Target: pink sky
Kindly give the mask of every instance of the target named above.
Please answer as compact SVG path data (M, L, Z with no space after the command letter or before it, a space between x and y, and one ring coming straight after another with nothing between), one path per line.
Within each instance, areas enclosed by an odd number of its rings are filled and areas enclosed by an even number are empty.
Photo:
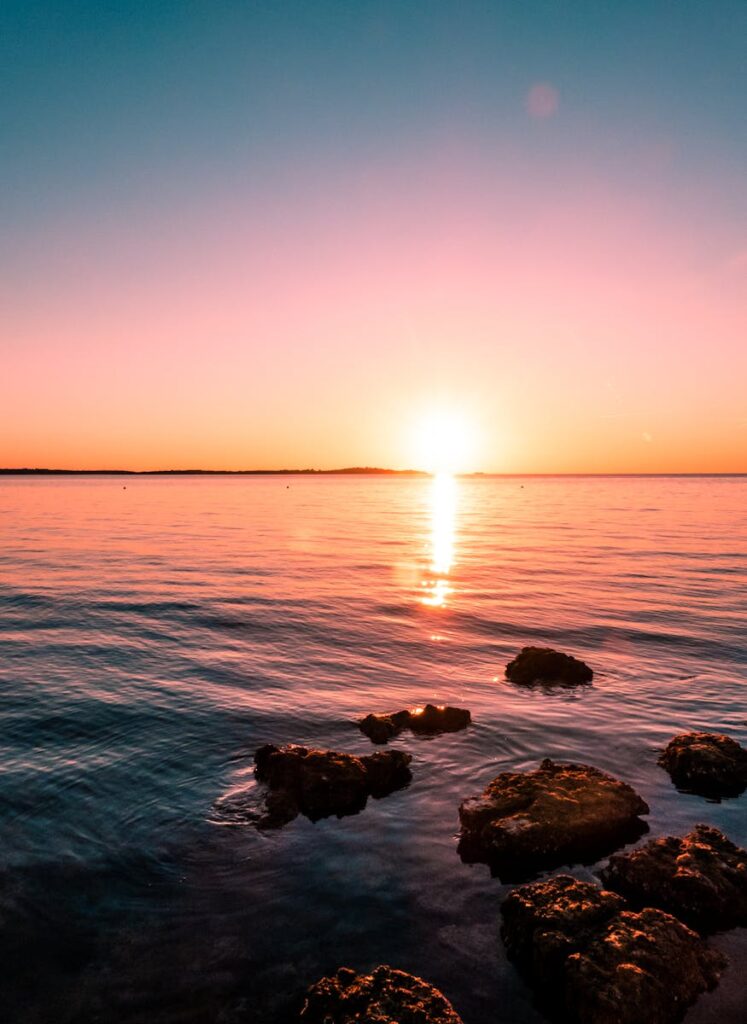
M431 411L458 409L473 422L480 442L468 468L500 472L747 471L746 245L713 192L689 187L671 193L665 184L674 155L662 144L630 154L632 172L612 178L567 162L555 168L537 167L515 153L485 152L468 138L441 139L420 151L336 170L305 166L268 190L242 186L142 191L128 203L93 200L17 232L0 288L5 385L0 418L0 466L250 468L363 465L412 466L412 425Z

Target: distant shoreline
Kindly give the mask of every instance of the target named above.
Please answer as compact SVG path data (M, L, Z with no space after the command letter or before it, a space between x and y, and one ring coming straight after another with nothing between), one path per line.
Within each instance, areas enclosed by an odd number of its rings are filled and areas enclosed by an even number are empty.
M256 469L234 470L186 469L137 470L115 469L61 469L39 468L0 468L0 475L54 475L155 476L159 475L170 476L198 475L203 476L290 475L387 475L410 476L430 476L428 472L416 470L397 470L373 467L351 467L327 470L317 469Z
M351 467L334 469L257 469L235 470L175 469L155 470L85 469L17 468L0 468L0 476L198 476L348 476L352 475L369 476L428 477L436 474L420 470L401 470L373 467ZM726 478L747 476L747 471L728 472L648 472L592 473L588 472L546 473L492 473L488 472L458 473L454 476L472 478L584 478L636 478L659 477L684 478Z

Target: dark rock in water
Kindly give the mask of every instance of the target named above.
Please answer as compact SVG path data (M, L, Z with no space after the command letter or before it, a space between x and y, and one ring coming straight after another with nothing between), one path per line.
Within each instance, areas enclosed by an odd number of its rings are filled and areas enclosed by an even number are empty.
M383 744L406 728L417 734L433 734L455 732L465 728L470 724L471 716L469 710L452 707L428 704L413 711L405 710L389 714L369 714L359 722L360 730L376 744Z
M530 980L551 982L555 985L561 984L567 958L582 949L609 920L626 908L625 900L618 895L567 875L561 875L544 882L538 882L516 888L500 907L503 920L501 933L509 957Z
M589 683L593 680L593 670L582 661L574 657L549 648L525 647L516 658L506 666L505 675L511 682L527 685L538 683L547 684L575 685Z
M675 785L682 790L713 798L739 795L747 786L747 750L729 736L712 733L694 732L675 736L668 744L657 762L668 771Z
M340 968L334 976L323 978L309 988L300 1017L303 1024L394 1024L461 1024L461 1019L441 992L420 978L384 965L378 967L369 975L357 975L352 969Z
M423 734L460 731L468 726L471 721L470 710L447 706L437 706L427 703L423 709L410 712L408 724L412 732Z
M635 906L657 907L673 914L698 931L706 933L747 925L747 851L736 846L716 828L699 824L685 837L669 837L652 840L639 849L613 856L600 876L607 887L621 894Z
M269 790L265 796L264 807L264 816L260 820L264 823L270 822L277 827L289 823L299 814L299 807L296 796L292 791L284 789Z
M715 987L726 965L726 958L719 952L708 947L699 936L676 918L657 909L647 908L638 913L625 911L611 921L584 951L569 959L566 974L566 1008L582 1024L676 1024L701 993Z
M265 826L282 825L300 813L314 820L333 815L341 816L358 812L365 807L368 796L382 797L404 786L411 780L410 764L411 756L403 751L387 751L361 757L334 751L316 750L297 745L275 746L270 744L259 748L255 754L255 770L258 780L267 784L269 789L265 802L266 813L259 823Z
M408 724L411 713L407 710L388 714L369 714L359 721L359 729L375 743L382 744L400 733L404 727Z
M366 773L366 784L371 795L376 798L385 796L409 783L412 776L409 766L412 759L411 755L402 751L394 751L378 752L360 758Z
M262 827L278 827L291 821L298 815L299 809L295 798L285 790L260 792L254 784L234 788L217 799L213 806L213 820L221 824L235 826L244 826L252 824Z
M464 861L486 861L503 880L527 877L534 871L576 861L587 863L642 834L648 827L637 817L650 811L648 806L630 786L595 768L580 764L564 764L545 759L535 771L501 773L487 786L482 795L464 801L459 809L462 830L459 850Z
M619 896L563 874L549 880L520 887L508 896L501 909L503 920L501 932L509 956L528 979L537 986L538 997L551 1015L560 1020L589 1024L674 1024L700 993L714 987L726 962L722 954L710 949L698 935L673 916L649 907L638 914L625 909L625 901Z

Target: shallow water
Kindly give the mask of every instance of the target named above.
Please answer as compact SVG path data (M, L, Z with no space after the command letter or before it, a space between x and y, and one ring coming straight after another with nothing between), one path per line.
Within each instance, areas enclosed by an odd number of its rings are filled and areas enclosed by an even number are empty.
M364 969L382 961L422 975L445 991L467 1024L540 1022L529 993L505 959L498 935L499 905L507 889L483 865L465 866L456 854L457 806L501 770L535 766L543 756L577 759L607 769L635 786L651 806L650 835L684 831L697 821L712 822L747 845L747 796L717 804L676 792L656 762L657 749L675 732L696 728L724 731L746 743L747 478L442 479L349 477L0 479L0 810L0 983L7 1022L284 1023L305 986L342 964ZM367 754L374 749L353 722L369 710L392 710L429 700L470 707L474 724L468 731L427 740L405 733L392 744L413 752L413 781L407 790L370 802L360 815L311 823L302 818L273 834L222 824L214 802L251 779L251 754L262 742L300 742ZM584 658L595 670L594 686L556 692L515 688L502 678L506 662L527 643L548 643ZM736 1024L746 1017L741 980L747 961L747 932L741 929L715 939L734 961L719 987L688 1012L687 1024ZM588 878L598 865L573 869Z

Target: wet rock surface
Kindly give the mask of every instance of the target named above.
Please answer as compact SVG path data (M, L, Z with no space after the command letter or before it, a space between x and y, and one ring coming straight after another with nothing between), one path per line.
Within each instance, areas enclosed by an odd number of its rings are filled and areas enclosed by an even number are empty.
M461 1019L441 992L418 977L381 965L369 975L360 975L347 968L340 968L334 976L324 978L309 988L299 1019L305 1024L396 1024L462 1024Z
M516 880L529 877L538 870L573 862L591 863L600 856L640 836L647 828L638 815L648 814L649 807L630 786L595 768L581 764L557 763L545 758L535 771L501 773L489 784L481 795L464 801L459 808L461 831L459 851L464 861L484 861L504 880Z
M667 770L676 786L682 790L713 798L718 798L738 795L747 788L747 750L730 737L720 734L699 732L676 735L668 744L658 759L658 763Z
M621 894L634 906L657 907L673 914L699 932L708 933L747 924L747 851L735 845L719 829L700 824L684 837L668 837L652 840L639 849L613 856L600 876L607 887Z
M399 750L380 752L361 757L336 751L312 749L292 744L280 747L268 743L255 752L255 771L257 779L268 786L265 802L265 811L258 823L264 827L281 826L301 813L313 820L334 815L339 817L356 813L364 808L369 796L382 797L409 784L411 755Z
M571 1014L582 1024L671 1024L682 1019L686 1009L703 992L714 988L727 962L718 951L708 948L698 936L680 921L660 910L648 908L637 913L625 911L608 923L603 931L583 951L570 958L567 967L566 1005Z
M388 714L369 714L359 721L360 730L376 744L385 744L404 729L409 729L414 733L422 735L432 735L459 731L467 727L472 722L469 710L446 706L439 706L428 704L412 711L404 710Z
M508 663L505 670L506 677L512 682L525 685L540 684L556 684L570 686L589 683L593 680L593 670L581 660L550 648L525 647L514 660Z
M568 955L581 950L610 919L626 908L626 902L621 896L567 875L561 875L544 882L537 882L517 888L507 897L501 908L502 920L501 934L509 957L528 978L538 980L545 979L559 985Z
M679 920L661 910L649 908L636 912L625 909L625 901L617 895L565 875L518 888L503 902L501 932L510 958L537 989L538 998L552 1018L584 1024L671 1024L680 1020L688 1006L703 992L714 987L725 965L725 958Z

